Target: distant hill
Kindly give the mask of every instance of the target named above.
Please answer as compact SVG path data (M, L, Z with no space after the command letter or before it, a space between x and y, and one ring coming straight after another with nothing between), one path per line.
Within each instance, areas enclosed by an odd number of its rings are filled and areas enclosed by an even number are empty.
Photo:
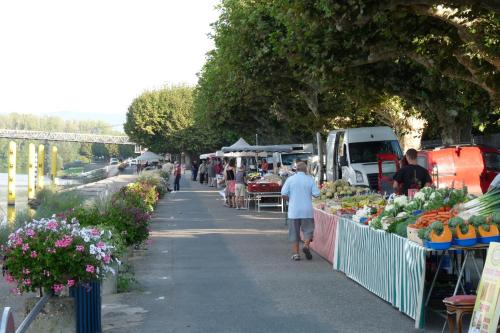
M52 112L43 115L59 117L66 120L95 120L104 122L112 126L112 130L123 132L123 125L126 120L126 114L112 114L92 112L84 112L62 111L57 112Z

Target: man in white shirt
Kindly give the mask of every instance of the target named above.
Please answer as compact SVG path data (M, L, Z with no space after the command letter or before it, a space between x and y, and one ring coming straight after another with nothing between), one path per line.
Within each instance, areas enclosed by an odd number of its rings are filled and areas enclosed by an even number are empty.
M303 251L307 259L311 260L312 256L309 245L313 238L314 228L312 197L318 197L320 192L315 183L313 178L306 174L307 170L307 166L303 161L297 164L297 173L286 180L281 192L283 199L289 201L288 217L289 233L289 240L293 243L292 248L293 254L291 260L300 260L299 250L300 230L302 229L304 241Z
M162 166L162 170L168 172L166 173L171 174L173 170L174 165L169 161L171 160L167 160L167 162Z

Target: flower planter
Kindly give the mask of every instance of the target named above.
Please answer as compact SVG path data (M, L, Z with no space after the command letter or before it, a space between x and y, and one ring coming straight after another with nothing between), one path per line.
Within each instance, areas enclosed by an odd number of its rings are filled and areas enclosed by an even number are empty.
M53 296L48 301L32 323L31 324L27 332L30 333L48 332L55 333L76 333L75 301L73 297L57 296ZM37 297L26 298L25 305L25 314L28 314L40 299Z
M101 322L101 294L100 281L94 281L89 283L83 284L83 283L73 287L70 290L71 295L74 297L76 314L76 333L102 333Z

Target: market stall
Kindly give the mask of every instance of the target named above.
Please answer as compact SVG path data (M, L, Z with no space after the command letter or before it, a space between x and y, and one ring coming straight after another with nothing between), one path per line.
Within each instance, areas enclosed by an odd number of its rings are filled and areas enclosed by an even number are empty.
M248 181L246 202L248 208L251 203L255 203L256 210L260 212L261 208L268 207L277 207L284 211L285 209L285 204L281 196L281 188L283 180L280 176L271 173L263 174L259 172L255 169L250 167L256 171L248 173ZM228 157L236 157L238 166L242 165L241 158L254 158L255 166L259 157L264 158L273 153L280 152L290 152L292 148L288 145L253 146L248 144L244 139L240 138L239 140L229 147L224 147L220 150ZM248 168L251 165L246 164Z
M467 260L472 261L475 273L480 276L480 271L473 252L487 250L489 241L499 241L498 227L500 223L499 206L500 191L495 191L479 198L473 199L467 195L466 189L459 190L447 189L423 189L411 200L403 196L393 196L385 203L374 195L363 193L340 182L327 184L322 188L320 200L316 202L314 211L316 228L311 246L321 256L333 263L333 267L394 306L400 311L414 319L416 328L424 328L424 312L435 285L445 254L455 257L456 267L452 268L457 282L449 293L455 295L459 290L465 293L464 280ZM426 270L426 264L431 255L439 258L437 268L434 272ZM472 230L477 230L477 237Z

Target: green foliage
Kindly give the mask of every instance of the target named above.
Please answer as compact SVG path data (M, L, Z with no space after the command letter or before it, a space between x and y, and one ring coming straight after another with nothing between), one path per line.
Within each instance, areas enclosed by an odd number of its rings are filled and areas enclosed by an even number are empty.
M133 141L148 147L153 151L178 153L186 151L191 151L191 146L186 144L186 140L189 140L189 136L193 136L197 134L188 131L194 124L193 105L193 88L186 86L181 85L164 88L160 90L149 91L144 93L133 101L128 110L127 115L127 121L125 125L125 131Z
M428 137L441 136L448 144L466 138L473 132L498 130L500 125L498 57L500 41L498 12L484 2L472 4L468 1L446 2L442 6L412 1L400 1L385 3L375 0L349 1L300 1L280 0L264 2L225 0L220 5L221 14L214 26L214 40L216 48L211 52L201 72L195 96L195 114L207 124L224 128L223 136L235 133L245 136L261 133L282 141L288 138L310 141L311 134L316 131L326 131L335 127L386 124L392 120L384 120L387 108L387 100L396 98L400 101L394 111L404 113L400 118L413 115L425 118L429 126L424 133Z
M117 285L117 289L118 293L130 292L131 291L137 286L138 282L135 278L135 272L132 265L131 265L127 263L123 263L119 268L118 278Z
M36 219L45 218L49 218L56 214L62 213L75 208L81 207L84 201L83 197L75 191L57 192L50 188L45 188L36 194L37 199L40 201L40 205L37 208L34 218Z

